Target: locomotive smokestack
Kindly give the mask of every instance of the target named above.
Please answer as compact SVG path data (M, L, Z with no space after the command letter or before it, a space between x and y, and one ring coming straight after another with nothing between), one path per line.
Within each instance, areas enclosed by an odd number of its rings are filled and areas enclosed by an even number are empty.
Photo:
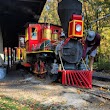
M67 37L68 33L68 27L70 19L72 15L72 14L76 14L81 15L82 11L82 6L81 2L80 2L77 0L61 0L63 1L59 2L58 7L58 12L61 22L62 27Z

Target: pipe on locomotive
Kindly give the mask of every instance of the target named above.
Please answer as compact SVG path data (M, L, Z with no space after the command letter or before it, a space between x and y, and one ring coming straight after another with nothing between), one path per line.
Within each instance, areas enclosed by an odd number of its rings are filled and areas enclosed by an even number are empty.
M82 3L80 1L76 0L69 0L69 3L68 0L62 0L62 1L58 3L58 13L61 23L63 30L67 38L68 36L68 28L70 19L73 14L81 15L82 13Z

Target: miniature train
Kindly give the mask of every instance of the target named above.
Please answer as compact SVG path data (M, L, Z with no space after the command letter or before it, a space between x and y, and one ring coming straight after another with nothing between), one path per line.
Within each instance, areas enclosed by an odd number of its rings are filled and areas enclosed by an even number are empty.
M92 77L91 73L86 70L83 70L86 68L81 67L82 63L83 46L81 42L80 42L83 37L84 24L82 18L81 11L82 13L82 4L77 0L72 1L70 0L69 4L66 4L64 3L68 1L63 0L63 1L59 3L58 13L62 24L62 27L50 24L43 23L31 24L27 24L26 29L24 41L25 42L25 50L23 53L24 58L24 62L28 62L29 63L31 67L31 71L36 74L42 74L47 72L50 73L52 68L51 66L54 61L54 59L61 59L57 63L62 66L61 67L59 71L60 72L62 72L62 84L77 85L81 86L85 85L87 88L91 88L92 87L91 82L92 79L90 78ZM61 51L60 55L56 56L55 53L55 49L59 42L62 31L66 34L66 38L64 42L61 46ZM63 5L68 5L70 9L66 11L63 10ZM74 2L76 6L75 6L71 8L71 2ZM23 43L19 43L20 47L24 47ZM66 17L65 15L67 14L68 16ZM73 80L74 78L75 76L75 80ZM73 75L72 73L73 71ZM82 75L83 73L83 77Z
M62 30L62 28L58 26L47 24L28 24L26 29L25 42L26 55L25 60L27 62L33 63L37 62L38 59L43 59L46 64L51 65L53 63L54 59L57 59L55 55L55 49L58 43L59 43L60 37ZM80 15L75 15L75 13L72 17L72 19L69 24L69 31L68 36L65 40L64 45L62 45L62 50L61 57L64 62L65 62L64 67L67 70L74 70L78 69L77 65L80 61L82 56L82 45L79 40L80 39L82 39L83 35L83 25L82 16ZM20 44L21 48L23 44L21 42Z

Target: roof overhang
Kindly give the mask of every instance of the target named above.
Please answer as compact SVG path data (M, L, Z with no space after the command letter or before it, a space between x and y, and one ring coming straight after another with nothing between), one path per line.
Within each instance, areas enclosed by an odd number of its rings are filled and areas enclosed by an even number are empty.
M23 31L23 26L28 22L35 22L37 23L38 21L44 6L46 2L46 0L0 0L0 24L2 27L2 29L4 41L8 35L6 35L7 32L10 36L16 36L14 34L16 33L17 34L19 32ZM14 33L13 35L12 35L12 31ZM5 31L5 35L4 34Z

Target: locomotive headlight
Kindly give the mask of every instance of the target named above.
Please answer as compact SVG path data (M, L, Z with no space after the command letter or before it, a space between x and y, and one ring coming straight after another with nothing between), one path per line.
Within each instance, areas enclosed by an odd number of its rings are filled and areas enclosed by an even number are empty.
M69 30L68 28L69 32L68 33L70 38L77 37L83 37L83 25L84 27L83 21L81 15L79 18L81 19L77 20L78 18L78 16L77 15L73 15L76 17L71 21L69 23Z
M79 32L82 30L82 26L78 24L76 26L76 31Z

